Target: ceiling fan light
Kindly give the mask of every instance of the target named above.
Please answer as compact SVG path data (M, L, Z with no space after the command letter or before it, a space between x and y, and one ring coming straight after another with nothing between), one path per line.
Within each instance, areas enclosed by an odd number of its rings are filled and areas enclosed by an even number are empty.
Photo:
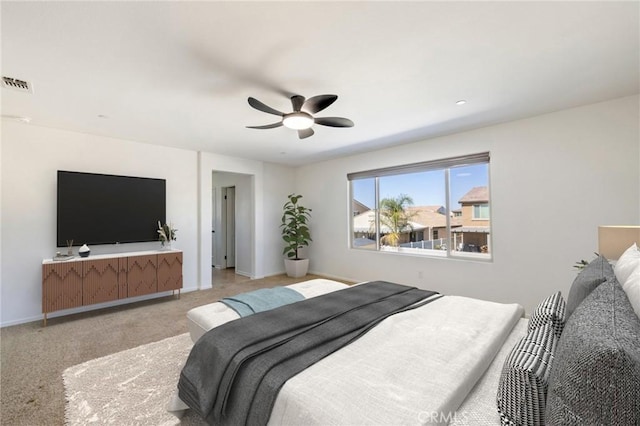
M293 112L284 116L283 121L283 125L288 128L296 130L301 130L308 129L314 124L314 120L312 116L304 112Z

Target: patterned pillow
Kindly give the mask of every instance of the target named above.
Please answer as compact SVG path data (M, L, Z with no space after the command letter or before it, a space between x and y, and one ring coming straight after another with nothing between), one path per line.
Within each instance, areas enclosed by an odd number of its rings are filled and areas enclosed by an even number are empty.
M501 375L497 395L497 406L502 425L528 425L536 426L545 424L545 413L549 374L554 357L555 348L558 340L551 323L546 323L539 327L535 328L518 342L505 361Z
M543 326L545 324L550 323L555 334L559 338L564 327L565 319L565 309L566 305L564 300L561 295L561 292L557 292L543 300L532 313L528 326L528 332L532 331L536 328Z

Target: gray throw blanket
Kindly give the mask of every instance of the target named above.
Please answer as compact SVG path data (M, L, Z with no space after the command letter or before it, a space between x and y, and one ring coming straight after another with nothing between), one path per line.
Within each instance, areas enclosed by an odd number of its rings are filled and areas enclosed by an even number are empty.
M195 344L182 371L178 385L179 397L211 425L255 425L267 423L279 390L288 379L344 346L354 341L390 315L420 306L427 302L417 303L437 293L385 282L374 282L345 289L239 319L210 330Z
M269 310L291 303L297 302L305 299L303 295L292 289L285 287L278 286L273 288L261 289L221 299L220 301L234 310L242 317L248 316L255 313Z

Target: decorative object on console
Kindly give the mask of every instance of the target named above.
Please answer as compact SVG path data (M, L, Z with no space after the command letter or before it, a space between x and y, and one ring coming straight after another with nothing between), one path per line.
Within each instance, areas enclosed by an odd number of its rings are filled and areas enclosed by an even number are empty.
M617 260L633 243L640 244L640 226L598 226L598 235L599 253L606 258L612 260Z
M57 261L64 261L69 260L74 258L74 256L72 255L67 255L63 254L60 252L56 252L55 256L52 259L52 260Z
M73 244L74 240L73 239L65 241L67 242L67 245L68 249L67 254L68 256L72 256L73 254Z
M81 258L82 257L88 257L90 254L90 248L85 244L79 248L78 252Z
M161 243L161 247L168 249L171 249L171 242L177 240L176 234L178 230L174 228L172 224L166 224L162 225L160 221L158 221L158 229L157 231L159 235L159 240Z
M291 277L301 277L307 275L309 259L303 259L299 257L298 250L304 246L308 246L311 239L307 222L311 217L310 213L312 210L297 203L303 197L300 195L290 194L287 201L283 207L283 215L281 221L282 237L286 244L282 254L287 254L287 259L285 259L285 267L287 275Z

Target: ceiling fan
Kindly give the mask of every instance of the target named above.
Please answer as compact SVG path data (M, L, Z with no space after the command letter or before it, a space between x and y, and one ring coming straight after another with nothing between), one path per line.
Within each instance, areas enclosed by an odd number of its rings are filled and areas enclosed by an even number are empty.
M333 127L353 127L354 123L350 119L339 117L314 117L313 114L322 111L336 101L338 97L337 95L320 95L305 99L305 97L299 95L295 95L290 98L293 108L293 112L285 113L272 108L252 97L247 98L249 105L260 111L282 117L281 121L267 125L257 126L247 126L247 128L258 129L270 129L284 126L291 129L297 130L299 138L302 139L312 136L314 132L311 126L316 124Z

